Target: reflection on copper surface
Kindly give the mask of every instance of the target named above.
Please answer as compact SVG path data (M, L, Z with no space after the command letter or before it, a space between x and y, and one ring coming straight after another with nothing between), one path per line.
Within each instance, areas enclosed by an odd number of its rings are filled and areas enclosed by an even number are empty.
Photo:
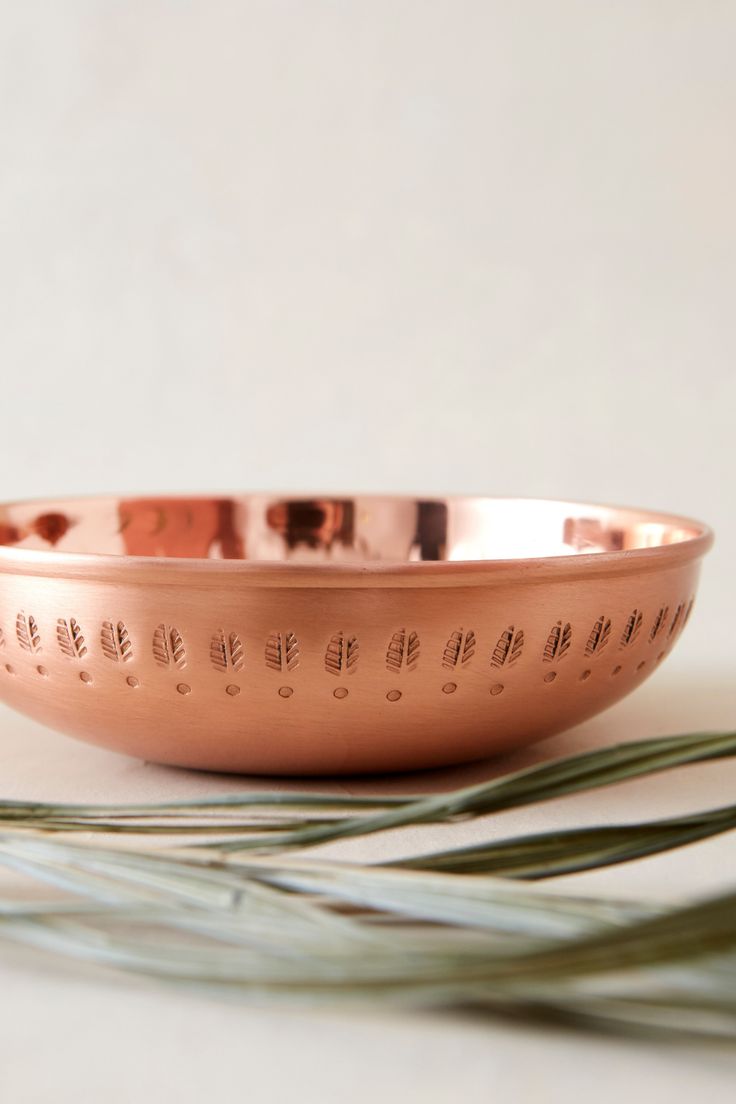
M118 507L119 531L127 555L159 557L208 558L236 559L244 557L242 539L236 528L234 517L234 504L232 500L142 498L121 500Z
M24 538L26 534L21 531L17 526L0 521L0 545L5 545L10 546L20 544Z
M354 540L354 513L352 501L316 500L291 502L281 501L267 507L265 516L269 529L279 535L288 549L293 550L302 545L311 549L323 548L330 549L335 544L351 546Z
M32 523L31 528L42 540L53 546L57 545L67 532L70 525L69 518L64 514L57 512L51 512L37 516Z
M693 539L700 531L681 519L635 511L541 500L464 498L418 499L399 497L285 497L257 495L237 497L146 497L0 506L0 544L77 553L97 553L129 556L242 560L291 564L453 562L564 556L656 547Z
M601 518L575 518L569 517L565 519L563 531L563 542L576 552L619 551L625 547L625 532L620 528L605 525Z
M448 506L442 502L422 501L417 504L417 527L414 543L420 553L416 558L425 561L447 559L448 521Z

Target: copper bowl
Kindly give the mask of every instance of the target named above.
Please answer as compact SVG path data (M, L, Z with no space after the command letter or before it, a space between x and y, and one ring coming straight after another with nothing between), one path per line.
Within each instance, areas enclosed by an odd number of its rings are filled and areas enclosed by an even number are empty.
M0 506L0 696L12 706L63 732L149 760L203 769L295 775L393 770L434 766L486 757L560 731L608 707L643 681L672 648L691 613L701 558L713 542L708 528L692 520L636 510L550 501L482 498L288 497L251 496L73 500Z

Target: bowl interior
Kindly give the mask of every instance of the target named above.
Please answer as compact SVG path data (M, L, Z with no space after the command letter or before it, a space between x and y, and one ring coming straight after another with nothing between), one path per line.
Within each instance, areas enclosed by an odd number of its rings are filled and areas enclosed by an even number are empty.
M0 546L81 554L302 563L404 563L428 561L479 561L614 552L670 545L702 537L705 528L682 518L642 511L547 500L487 498L331 497L247 495L227 497L195 496L81 499L18 503L0 507Z

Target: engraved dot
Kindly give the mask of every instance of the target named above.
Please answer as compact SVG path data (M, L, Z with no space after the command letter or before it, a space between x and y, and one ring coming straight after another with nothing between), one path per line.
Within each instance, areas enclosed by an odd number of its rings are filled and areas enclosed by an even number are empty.
M136 688L140 686L139 678L131 675L126 678L126 682L128 686L132 688Z
M586 669L581 673L580 677L580 681L586 681L590 677L592 673L590 669Z
M237 696L240 692L240 687L234 684L230 684L226 686L226 693L231 696Z
M490 687L490 695L496 696L503 692L504 688L504 685L500 683L496 683Z
M40 665L36 668L38 674L43 677L48 677L48 670L44 666Z
M618 675L621 671L622 669L622 665L618 665L614 667L612 671L612 675L614 676Z
M386 695L387 700L394 702L394 701L398 701L401 697L401 691L397 690L390 690Z
M289 698L293 693L293 688L288 686L283 686L279 688L278 694L283 698Z
M638 671L642 670L645 666L645 661L642 660L637 666L637 671Z
M554 671L549 671L544 677L544 682L549 683L553 682L557 678L557 673Z
M344 687L337 687L333 692L333 696L338 699L345 699L348 695L348 689Z
M6 672L11 675L15 675L15 671L11 664L6 664L5 667Z
M92 679L92 675L86 671L81 671L79 677L81 681L86 684L91 684L93 680Z
M191 693L191 688L188 684L184 683L179 683L177 686L177 690L179 694L184 695Z
M457 688L457 683L449 682L443 685L442 689L445 694L451 694L455 692Z

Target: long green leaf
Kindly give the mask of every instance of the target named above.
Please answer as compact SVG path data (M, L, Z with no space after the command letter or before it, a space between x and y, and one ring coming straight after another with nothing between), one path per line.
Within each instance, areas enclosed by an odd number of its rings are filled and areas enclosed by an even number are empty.
M657 821L556 831L434 852L390 864L367 866L289 854L289 850L396 827L478 816L679 766L736 755L736 733L702 734L629 743L546 764L449 794L358 799L316 794L248 794L151 806L78 806L7 802L0 805L0 863L62 891L63 900L0 900L0 937L157 977L319 1000L366 999L435 1006L467 1005L496 1014L528 1015L584 1024L736 1035L736 892L674 906L578 896L524 883L672 849L736 828L736 805ZM57 834L82 830L213 836L206 846L134 848L68 841Z
M651 821L620 825L588 827L534 834L427 853L387 864L395 868L430 870L461 874L492 874L525 879L543 879L613 865L664 852L736 829L736 804L700 813Z
M736 732L714 733L705 732L625 743L542 764L446 794L421 795L361 796L290 792L252 792L149 805L85 805L0 801L0 825L21 828L40 828L46 831L71 832L77 831L137 834L210 834L219 838L232 833L247 833L227 843L228 850L305 847L407 825L458 820L557 798L696 762L703 762L736 755Z
M301 828L290 832L274 832L271 837L235 839L215 846L234 851L268 847L292 848L309 847L343 838L356 837L409 825L474 817L569 795L696 762L704 762L734 756L736 752L736 732L722 733L700 733L626 743L546 763L449 793L421 797L390 810L342 820L328 825Z

